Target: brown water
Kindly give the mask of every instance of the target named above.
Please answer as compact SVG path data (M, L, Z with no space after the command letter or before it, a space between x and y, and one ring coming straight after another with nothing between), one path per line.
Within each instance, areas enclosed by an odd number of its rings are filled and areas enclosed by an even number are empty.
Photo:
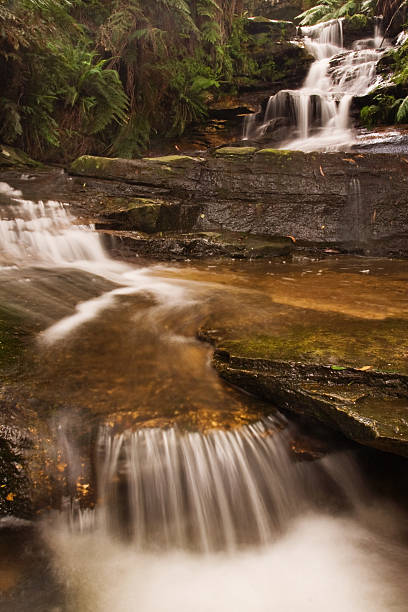
M32 332L20 362L8 373L7 386L16 399L36 412L45 431L31 460L32 476L43 496L44 481L53 489L44 505L67 506L52 517L42 514L40 525L5 524L0 532L0 610L79 611L212 611L323 610L366 612L408 609L405 575L408 562L404 513L376 498L365 485L354 451L335 451L309 464L295 462L291 452L294 437L303 431L272 407L225 385L211 367L211 348L196 339L197 330L202 326L228 331L230 341L271 336L286 338L281 353L289 355L300 336L304 338L302 359L319 343L318 359L329 364L405 368L407 351L407 263L344 257L322 261L274 262L204 262L162 266L114 261L103 250L97 234L75 225L68 211L58 203L29 201L29 187L19 194L3 183L0 228L0 305Z

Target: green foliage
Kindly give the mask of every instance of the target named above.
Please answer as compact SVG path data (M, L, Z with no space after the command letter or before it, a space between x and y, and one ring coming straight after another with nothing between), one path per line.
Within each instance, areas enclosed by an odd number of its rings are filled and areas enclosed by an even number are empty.
M306 10L295 18L300 21L300 26L307 26L322 22L345 17L353 17L350 26L363 27L366 22L366 15L375 15L376 0L345 0L321 0L319 3Z
M371 128L378 124L391 124L396 122L401 123L408 121L408 98L402 99L400 98L396 99L394 95L387 94L380 91L373 98L374 104L368 105L363 107L360 113L360 117L362 121L367 127Z
M127 98L117 72L106 68L106 60L101 60L94 51L89 50L91 42L70 12L74 3L67 0L20 0L13 3L13 10L0 10L0 76L8 85L6 96L0 101L1 138L4 143L21 146L35 157L47 157L50 150L61 148L69 155L68 140L76 154L88 136L102 133L112 122L121 123L126 122Z
M0 141L23 148L33 157L51 160L66 160L80 154L106 152L132 157L146 149L152 136L180 136L190 124L204 120L208 112L208 103L215 97L220 86L230 86L238 70L251 75L260 69L241 48L243 0L6 0L0 0L0 82L8 84L0 98ZM271 62L264 70L270 75L274 69Z
M398 110L396 115L396 119L397 123L408 123L408 96L403 99L399 105Z

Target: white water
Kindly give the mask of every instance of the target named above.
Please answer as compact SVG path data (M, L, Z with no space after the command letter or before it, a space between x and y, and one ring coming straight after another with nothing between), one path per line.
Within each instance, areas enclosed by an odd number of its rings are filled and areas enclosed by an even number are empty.
M231 552L244 545L267 545L301 512L314 507L316 494L321 495L321 488L335 489L348 505L355 505L364 495L364 487L352 461L344 454L340 461L335 457L327 458L315 464L295 463L289 453L290 439L285 422L269 417L263 421L231 431L214 430L205 434L197 432L182 432L175 428L163 430L150 428L114 435L106 428L100 434L98 460L98 509L94 518L95 524L106 534L126 529L127 536L138 550L153 548L168 549L192 549L207 552L221 550ZM80 529L83 524L83 515L80 511L77 518ZM123 507L127 518L123 526Z
M44 521L44 537L51 551L50 568L58 577L66 598L63 612L268 612L273 609L282 612L345 612L403 612L406 608L406 552L399 544L401 518L390 508L385 515L371 510L373 501L366 492L358 468L349 454L339 453L314 462L295 463L289 451L290 434L284 419L272 418L238 429L205 433L153 428L115 433L110 428L101 428L95 461L98 490L95 510L78 510L60 515L54 524ZM116 300L121 293L148 292L162 309L173 310L193 299L184 285L153 277L147 268L140 270L109 259L93 229L75 225L65 206L55 202L36 203L23 199L20 193L1 183L0 258L5 268L59 270L63 275L73 269L103 277L115 286L112 290L78 305L77 312L51 326L44 335L49 341L60 339ZM66 455L73 473L80 460L78 451L70 447ZM30 595L26 595L21 611L30 609Z
M193 302L186 286L179 282L166 281L152 276L150 268L137 268L111 259L105 251L100 238L92 226L75 225L75 220L63 203L54 201L36 202L23 199L21 192L13 189L6 183L0 183L0 196L4 197L4 202L0 201L0 269L7 269L11 266L23 268L32 267L41 267L49 269L76 269L105 279L111 282L115 288L99 296L78 304L74 313L60 320L41 333L41 340L48 343L60 340L84 323L96 317L105 309L113 305L117 296L141 293L152 296L159 306L176 308Z
M294 126L294 133L290 138L280 145L280 148L308 151L335 151L349 148L354 142L354 136L350 120L350 108L353 97L365 95L380 82L376 72L376 64L384 52L384 48L379 48L383 40L378 28L371 39L355 41L351 50L346 50L343 46L342 19L307 27L301 28L305 46L315 59L303 86L296 90L282 90L269 99L265 113L260 123L256 123L255 116L251 119L246 118L243 140L254 139L263 136L268 129L272 129L277 120L283 120Z
M285 432L279 431L279 422L269 419L251 426L231 432L183 433L176 430L144 429L114 436L105 429L101 434L98 459L99 489L97 511L76 511L71 520L71 529L59 521L46 535L54 556L55 571L62 582L69 585L67 608L68 612L192 612L268 612L275 609L281 612L322 612L329 609L334 612L403 612L406 608L406 552L398 543L401 519L393 508L374 507L351 457L343 453L310 463L294 463L289 454ZM350 510L335 517L330 500L339 496Z

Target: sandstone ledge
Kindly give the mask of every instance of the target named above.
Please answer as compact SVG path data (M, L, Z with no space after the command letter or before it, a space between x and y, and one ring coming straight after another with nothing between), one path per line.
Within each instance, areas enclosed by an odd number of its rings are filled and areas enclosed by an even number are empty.
M159 231L210 232L243 232L257 235L294 237L298 246L333 247L363 254L406 256L408 252L408 161L403 155L391 154L309 153L248 147L225 147L203 157L179 155L135 160L102 158L86 156L77 159L71 166L71 173L98 179L123 182L136 192L141 188L154 190L163 201L179 202L180 222L172 220L171 227L161 227ZM111 229L144 230L136 224ZM101 214L107 208L103 204Z

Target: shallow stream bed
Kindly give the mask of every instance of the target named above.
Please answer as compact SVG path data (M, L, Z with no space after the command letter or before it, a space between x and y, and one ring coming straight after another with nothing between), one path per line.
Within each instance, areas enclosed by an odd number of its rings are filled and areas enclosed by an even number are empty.
M0 486L8 516L0 520L0 610L11 611L109 612L125 610L143 612L307 611L402 612L408 608L408 549L403 478L389 487L393 495L385 495L389 481L402 474L405 463L384 462L380 454L364 450L314 423L308 426L273 405L225 384L211 366L212 348L196 338L200 327L224 329L233 338L274 336L290 338L278 348L285 359L299 337L304 339L298 359L306 359L320 345L319 360L329 367L375 368L406 373L408 317L406 284L408 273L406 262L345 257L272 262L207 261L160 265L142 261L113 261L90 226L77 226L66 205L51 201L39 202L27 188L21 191L0 183L0 321L2 393L0 432L25 426L29 441L22 450L22 466L14 459L14 468L24 470L34 516L16 519L18 494L7 475ZM381 491L372 486L374 476L381 473Z

